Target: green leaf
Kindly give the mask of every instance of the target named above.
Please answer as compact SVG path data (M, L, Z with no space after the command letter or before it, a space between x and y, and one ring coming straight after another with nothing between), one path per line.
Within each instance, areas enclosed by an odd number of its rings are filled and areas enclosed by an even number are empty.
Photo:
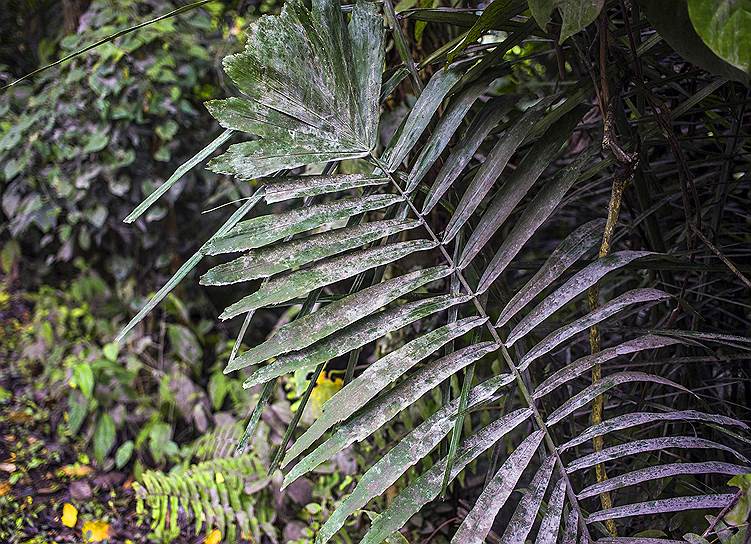
M474 43L486 32L491 29L497 28L499 24L509 21L515 16L522 12L526 7L526 2L518 0L495 0L485 8L480 16L457 47L450 52L447 57L447 62L450 63L470 45Z
M452 417L458 407L458 398L441 408L397 443L366 472L359 481L354 491L340 503L320 530L315 543L320 544L329 540L344 524L347 518L373 498L383 493L392 485L411 467L423 458L446 436L453 425ZM476 406L492 397L498 388L499 379L493 378L472 389L469 406ZM515 428L527 419L532 411L526 409L519 409L503 417L505 429L509 431Z
M462 269L469 264L506 220L558 153L569 137L572 131L582 117L583 111L578 108L561 117L530 149L514 171L508 177L493 198L470 237L460 259L458 266ZM469 198L472 203L472 209L476 208L479 203L474 195L470 193ZM464 216L457 227L458 229L469 217ZM496 177L501 172L496 172Z
M730 479L727 485L738 487L741 493L741 497L732 509L727 514L723 520L733 526L740 527L748 523L749 515L751 515L751 474L746 474L742 475L737 475Z
M561 14L562 20L562 24L559 43L563 43L567 38L583 29L594 21L600 13L604 5L604 0L556 0L556 4Z
M114 421L109 414L102 413L99 418L93 436L93 444L94 454L99 464L103 463L105 458L115 444L115 435L116 431Z
M261 191L256 191L256 193L234 212L224 225L192 256L191 256L144 306L119 333L115 340L116 342L120 342L134 327L176 287L179 282L193 270L202 259L206 253L213 238L221 236L230 230L252 209L262 196Z
M394 219L383 221L371 222L342 228L313 235L266 247L251 250L243 256L213 268L200 278L201 285L226 285L270 276L356 248L400 232L417 227L420 223L414 220Z
M102 349L103 354L109 361L113 362L117 362L117 357L119 353L119 346L116 342L111 342L104 345Z
M690 18L687 0L661 0L657 2L649 0L641 0L639 4L646 14L648 21L652 24L659 34L674 50L691 63L709 72L730 80L737 81L748 84L749 78L746 73L727 63L713 52L695 31Z
M529 7L532 14L539 26L543 31L546 29L547 25L551 18L551 14L556 4L556 0L529 0Z
M470 330L486 322L484 318L472 317L446 325L409 342L402 347L388 354L369 366L365 371L333 395L323 407L322 413L288 451L282 466L287 464L311 445L329 429L363 407L379 393L421 361L449 342L461 336ZM481 350L475 351L479 346L474 346L463 353L454 354L461 360L462 366L474 357L481 357L486 346Z
M134 443L132 440L128 440L121 445L116 451L115 456L115 465L117 469L121 469L127 464L131 457L134 450Z
M88 402L80 395L72 391L68 398L68 429L71 434L75 435L80 429L88 413Z
M476 210L484 198L495 184L511 158L518 148L532 131L536 123L542 116L545 108L548 104L544 102L529 109L517 120L513 122L508 130L504 132L488 154L485 160L479 168L456 208L445 230L444 238L446 242L451 241Z
M601 239L605 221L598 219L589 222L578 228L563 240L533 277L522 287L517 291L501 312L496 327L502 326L562 274L581 257L587 253Z
M373 3L361 0L355 4L349 30L337 0L316 0L310 11L301 0L293 0L285 4L280 15L262 17L250 26L245 50L224 59L225 70L246 97L208 102L209 110L225 128L251 133L258 139L231 146L225 154L211 161L209 167L215 171L249 179L309 164L362 157L374 149L377 139L377 116L383 58L383 26Z
M267 203L273 203L291 199L343 191L354 188L365 187L372 187L388 183L389 179L385 176L357 174L340 174L338 175L331 175L264 178L258 181L265 187L265 199Z
M461 72L457 70L440 70L433 75L410 112L395 140L383 154L382 161L387 165L390 172L394 172L407 157L410 151L415 145L444 99L461 78Z
M747 73L751 73L751 2L747 0L688 0L689 15L696 32L713 52L733 66Z
M425 251L436 247L436 243L426 240L411 240L362 250L329 259L302 270L289 272L276 277L265 283L254 293L229 306L219 317L223 320L229 319L243 313L273 304L281 303L306 294L315 289L349 278L367 270L381 266L420 251Z
M351 216L387 207L403 199L393 195L372 195L374 196L346 198L313 206L291 209L279 214L269 214L243 221L208 243L208 254L215 255L262 247L290 236L316 228L320 226L345 220Z
M491 528L497 514L510 496L525 469L530 462L537 448L541 445L544 435L543 431L538 431L529 435L511 454L485 487L473 507L467 515L452 539L452 544L475 543L484 542ZM543 465L542 474L548 477L544 480L546 485L552 473L555 458L551 457ZM541 494L538 490L538 495L544 494L544 488ZM515 542L524 542L523 538Z
M218 411L220 410L229 391L229 380L224 374L214 373L211 377L208 384L208 392L214 411Z
M378 519L371 526L369 531L362 540L362 544L378 544L389 534L403 526L411 516L419 511L422 506L437 497L441 489L442 479L447 460L443 459L415 480L396 497ZM510 431L507 422L502 418L491 423L464 441L458 453L451 474L452 479L457 475L472 461ZM537 439L538 435L542 435L542 431L537 431L529 436Z
M162 422L155 422L149 430L148 435L149 450L154 458L158 463L162 462L167 454L176 449L174 443L171 439L172 435L172 428L168 423Z
M90 365L86 362L78 363L73 367L72 383L77 386L85 398L91 400L94 386L94 376Z
M430 362L392 389L380 395L363 407L356 415L340 425L329 438L300 461L288 474L286 481L291 482L303 474L313 469L351 444L363 440L392 419L399 413L451 375L498 348L490 341L474 346L470 346ZM500 376L497 388L510 383L515 379L509 373Z
M155 190L124 219L124 222L131 223L138 219L144 212L187 173L197 165L203 161L231 137L234 132L233 130L226 130L217 137L217 138L179 167L175 171L166 181Z
M549 181L538 193L526 207L508 235L483 273L475 292L481 293L485 292L517 255L527 241L534 235L536 231L554 211L577 180L582 170L595 153L582 152L570 165L560 171L553 180Z
M653 254L652 252L640 251L621 251L596 260L577 273L564 284L538 304L535 308L525 315L509 334L506 345L510 346L571 300L599 281L604 276L640 258Z
M404 326L452 306L468 302L470 296L459 296L443 295L399 306L359 321L340 332L302 350L279 357L276 361L257 370L242 384L246 388L259 383L263 383L273 378L299 369L312 368L321 363L347 353Z
M295 320L282 326L265 342L247 351L226 366L226 373L259 363L282 354L303 349L369 315L397 298L413 291L426 284L446 276L451 271L446 267L435 267L397 277L349 295L324 307L316 312Z

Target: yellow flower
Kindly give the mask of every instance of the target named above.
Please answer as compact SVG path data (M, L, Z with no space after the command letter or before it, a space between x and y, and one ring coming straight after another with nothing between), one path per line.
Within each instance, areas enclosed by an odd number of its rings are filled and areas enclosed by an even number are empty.
M73 505L69 503L65 503L63 506L63 512L61 518L61 522L67 527L71 528L75 526L77 522L78 511Z
M319 376L316 382L316 385L311 393L310 406L312 414L316 417L320 416L323 405L327 401L338 391L343 387L343 380L340 378L331 379L324 371Z
M83 538L86 543L100 542L110 537L110 526L106 521L100 520L98 521L88 521L83 524L82 531Z
M222 537L222 533L218 530L214 528L205 538L202 544L220 544Z

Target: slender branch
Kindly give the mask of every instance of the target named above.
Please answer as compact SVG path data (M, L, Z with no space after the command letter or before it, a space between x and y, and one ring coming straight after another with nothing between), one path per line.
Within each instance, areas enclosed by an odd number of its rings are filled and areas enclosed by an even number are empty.
M725 265L747 286L751 289L751 280L744 275L737 266L724 255L719 248L718 248L694 225L691 226L697 236Z
M0 90L5 90L33 76L72 59L115 39L144 27L199 7L215 0L199 0L199 1L183 6L157 17L118 31L98 41L72 53L62 58L29 73L0 88Z

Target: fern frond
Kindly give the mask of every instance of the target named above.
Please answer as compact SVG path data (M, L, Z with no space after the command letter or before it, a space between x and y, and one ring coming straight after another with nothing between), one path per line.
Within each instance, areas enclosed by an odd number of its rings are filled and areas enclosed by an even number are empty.
M250 453L242 456L219 458L193 465L181 472L167 474L160 471L146 471L135 485L138 512L150 514L151 527L156 537L168 542L180 535L178 518L183 517L194 521L195 533L207 532L215 528L221 530L226 542L235 542L240 534L248 535L257 530L257 522L254 518L256 508L260 507L258 495L250 491L263 487L270 482L260 461Z

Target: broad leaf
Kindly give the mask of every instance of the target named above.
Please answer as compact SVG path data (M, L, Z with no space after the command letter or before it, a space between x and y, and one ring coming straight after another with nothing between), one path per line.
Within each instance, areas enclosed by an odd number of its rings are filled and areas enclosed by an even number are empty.
M650 0L639 0L640 7L645 11L647 18L664 40L679 54L689 62L709 72L728 79L748 84L749 78L747 73L729 64L715 54L695 31L690 18L687 0L661 0L657 2Z
M502 326L556 279L562 275L565 271L581 257L585 255L601 238L605 220L595 220L581 226L563 240L533 277L521 288L515 294L503 309L496 324L497 328Z
M745 0L688 0L689 15L694 28L702 39L714 53L735 67L747 73L751 73L751 5Z
M350 250L355 249L389 236L419 226L419 222L412 220L395 219L383 221L369 222L312 235L304 238L299 238L279 244L251 250L243 256L212 268L200 278L201 285L225 285L267 277Z
M283 274L265 283L254 293L245 297L229 307L220 315L220 319L225 320L246 312L274 304L281 303L306 294L316 289L351 277L362 272L397 260L413 253L434 248L435 243L425 240L413 240L362 250L349 254L333 257L315 264L308 268Z
M414 340L383 357L371 365L361 374L337 392L326 402L319 417L294 444L287 452L282 467L305 450L335 424L345 419L364 406L379 393L411 368L446 344L487 321L482 318L473 317L448 324ZM452 357L464 363L463 359L470 360L486 352L488 346L476 345L454 353Z
M282 354L303 349L369 315L396 299L421 287L426 284L446 276L451 271L446 267L437 267L429 269L420 270L380 283L347 296L324 307L316 312L295 320L282 326L265 342L247 351L226 366L225 373L259 363Z
M457 304L461 304L468 301L471 297L444 295L414 302L385 311L357 322L338 333L302 350L281 356L272 363L257 370L242 385L247 388L292 371L312 368L321 363L345 354L381 337L389 332L396 330L413 322Z
M556 0L556 4L561 14L562 21L562 25L560 33L559 42L563 43L567 38L583 29L594 21L600 13L604 5L605 0Z
M492 526L494 520L498 512L512 493L521 475L531 460L536 450L542 442L544 435L543 431L536 431L528 436L511 454L485 487L474 506L467 515L452 539L452 544L483 544ZM554 458L550 458L546 463L547 468L542 469L549 477L554 463Z
M285 4L280 15L262 17L251 25L245 51L224 58L225 70L246 97L214 101L207 104L210 111L224 127L252 134L258 139L231 146L227 152L209 163L212 170L245 178L256 178L278 170L295 168L303 165L366 156L374 147L377 140L376 114L380 92L380 75L383 59L383 27L374 3L360 0L355 4L349 30L346 25L338 0L315 0L310 11L301 0L292 0Z

